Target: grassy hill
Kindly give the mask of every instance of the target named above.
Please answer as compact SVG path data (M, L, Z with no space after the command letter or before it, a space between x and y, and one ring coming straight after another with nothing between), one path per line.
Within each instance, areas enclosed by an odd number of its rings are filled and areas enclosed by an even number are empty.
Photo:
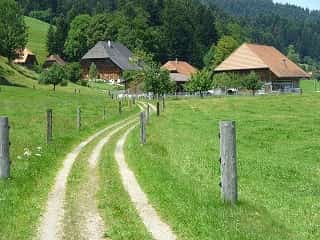
M126 154L131 168L136 173L138 180L154 205L165 219L171 224L181 239L196 240L209 240L213 239L238 240L250 239L263 240L279 239L284 240L297 240L320 239L319 185L320 169L320 150L319 146L320 124L319 114L317 110L320 106L319 94L306 94L302 96L294 95L255 97L240 97L182 100L167 102L167 109L159 118L153 117L147 129L147 144L143 147L139 141L139 128L129 139L126 149ZM226 119L235 120L237 126L239 193L239 206L227 206L221 202L219 185L220 179L218 121Z
M47 50L46 49L46 45L47 33L49 28L49 24L46 23L36 19L28 17L25 17L25 21L28 28L29 36L27 47L28 48L34 53L35 53L39 62L39 64L42 64L45 60L48 54Z

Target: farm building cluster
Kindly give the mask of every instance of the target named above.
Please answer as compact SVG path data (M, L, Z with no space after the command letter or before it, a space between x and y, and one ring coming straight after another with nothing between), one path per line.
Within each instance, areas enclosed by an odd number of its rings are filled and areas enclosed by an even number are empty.
M276 91L287 91L300 88L300 80L310 78L310 75L275 48L271 46L244 43L237 49L219 65L214 70L215 73L226 73L247 74L253 71L259 75L264 84L264 91L268 93ZM142 70L143 66L132 61L132 52L125 46L119 42L107 41L100 41L81 58L80 63L82 70L82 78L89 81L89 71L92 64L96 66L98 75L98 79L114 84L123 84L130 93L130 88L123 76L123 72L132 70L137 71ZM171 81L175 83L177 92L184 92L184 86L198 70L188 62L177 59L164 63L162 69L168 70ZM36 55L26 48L17 52L18 57L14 61L14 63L30 67L38 63ZM66 63L59 55L50 55L43 64L43 69L47 69L54 64L65 65Z

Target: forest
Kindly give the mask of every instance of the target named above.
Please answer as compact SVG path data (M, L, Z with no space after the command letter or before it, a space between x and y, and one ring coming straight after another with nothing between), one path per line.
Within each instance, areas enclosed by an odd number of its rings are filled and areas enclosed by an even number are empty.
M320 50L320 12L306 9L290 5L276 4L271 0L153 0L146 1L138 0L47 0L43 1L31 0L17 0L23 8L25 14L48 22L55 26L51 28L49 35L49 52L59 54L71 61L79 60L80 56L98 41L109 39L121 41L131 49L137 49L153 54L155 60L161 62L177 58L186 60L198 67L203 67L206 63L205 57L213 46L217 45L218 40L226 36L232 37L239 45L245 41L263 44L273 45L284 53L288 53L288 47L293 46L298 55L298 62L310 65L316 65L320 58L318 54Z

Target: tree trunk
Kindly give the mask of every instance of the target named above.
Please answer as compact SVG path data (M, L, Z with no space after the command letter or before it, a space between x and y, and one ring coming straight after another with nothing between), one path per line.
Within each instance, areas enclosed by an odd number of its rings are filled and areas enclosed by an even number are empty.
M56 88L56 84L53 84L53 90L55 93Z

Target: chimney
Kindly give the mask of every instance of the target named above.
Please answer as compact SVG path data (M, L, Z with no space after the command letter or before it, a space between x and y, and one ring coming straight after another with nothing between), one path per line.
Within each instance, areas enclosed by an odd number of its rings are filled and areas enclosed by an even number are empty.
M287 64L286 59L284 59L282 60L285 67L287 67Z
M108 40L108 47L111 48L111 42L112 41Z
M176 64L180 63L179 62L177 57L175 60Z

